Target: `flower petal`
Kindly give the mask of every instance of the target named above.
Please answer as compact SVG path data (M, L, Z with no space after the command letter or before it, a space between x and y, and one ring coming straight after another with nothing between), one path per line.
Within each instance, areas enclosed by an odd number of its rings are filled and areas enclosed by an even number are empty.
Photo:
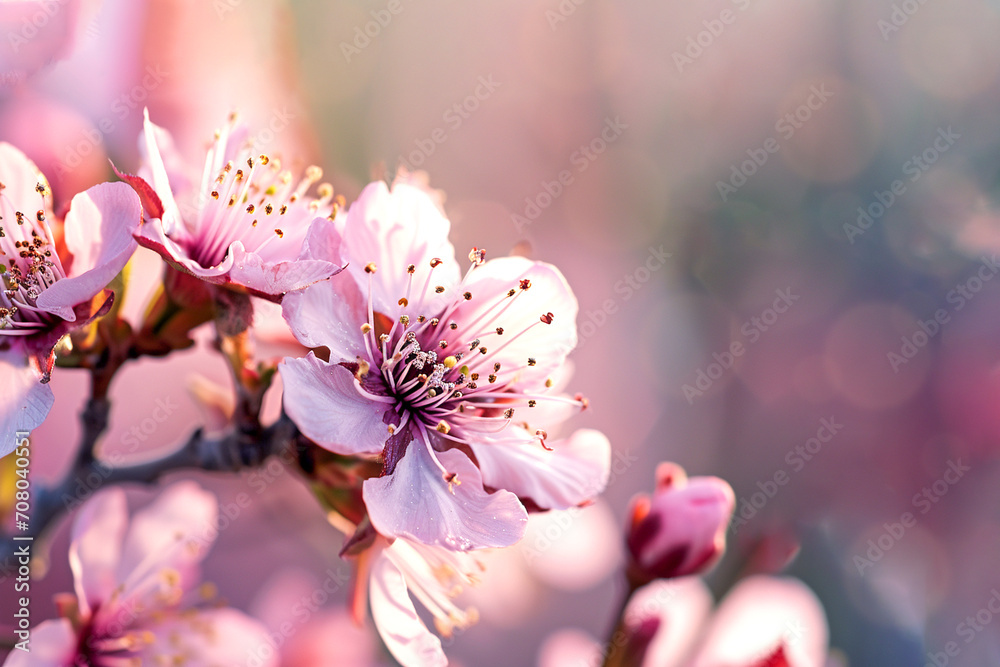
M330 359L336 361L353 361L359 356L367 356L360 328L366 319L364 299L352 278L345 272L329 280L287 295L282 301L282 313L297 340L307 347L329 347Z
M526 527L527 513L515 495L506 491L486 493L479 470L466 455L456 450L437 453L437 457L448 472L457 475L456 482L450 485L443 479L441 470L432 459L425 441L418 435L410 444L391 475L365 480L363 487L363 497L373 525L382 535L410 538L428 545L436 545L458 551L480 548L509 546L520 540Z
M148 109L144 109L144 127L143 134L140 140L140 147L144 156L144 166L148 167L149 173L146 180L150 181L163 206L162 224L166 232L171 235L186 234L177 204L174 198L168 174L159 146L159 141L170 136L168 132L150 121Z
M36 302L37 306L50 312L56 312L69 321L75 321L75 315L67 317L61 311L72 307L89 300L105 288L124 267L138 246L132 234L141 222L142 209L139 197L131 187L124 183L103 183L75 196L65 220L65 238L67 247L74 256L69 276L58 281L41 293Z
M548 451L521 429L516 429L524 438L504 437L470 444L479 464L484 484L489 487L507 489L522 498L529 498L538 506L545 509L565 509L591 500L604 489L610 474L611 448L607 437L598 431L589 429L578 430L569 439L549 444L553 451ZM509 427L501 436L514 429Z
M109 599L118 584L117 573L128 516L125 493L119 488L111 488L95 494L79 511L73 525L69 555L69 560L74 579L75 590L82 614L87 617L98 604Z
M824 611L815 594L799 580L788 577L774 577L758 575L741 580L724 598L712 619L697 657L691 664L697 667L708 667L722 664L751 665L783 646L789 665L823 665L826 659L828 638L828 627Z
M0 444L0 457L12 453L18 441L17 432L29 432L43 423L54 402L54 396L48 384L42 384L37 374L29 364L26 355L16 347L10 350L0 351L0 377L4 378L0 386L0 437L4 438Z
M12 650L4 663L4 667L65 667L76 663L77 638L69 619L55 619L44 621L31 630L30 651Z
M340 266L326 260L303 258L277 262L268 262L255 253L245 251L242 243L237 242L231 245L232 268L229 273L229 280L263 296L280 296L292 291L302 289L314 283L328 278L341 270Z
M540 386L563 364L567 356L577 343L576 322L578 303L562 273L554 266L520 257L504 257L491 260L476 268L462 287L472 295L471 299L461 304L449 318L459 324L459 329L445 336L450 343L463 343L493 332L499 326L505 331L502 336L491 335L488 346L489 354L482 356L477 368L484 368L498 362L509 372L521 371L520 382ZM548 312L553 316L549 325L539 320ZM520 289L522 279L530 281L530 287L525 290ZM509 306L496 306L500 302L513 299ZM528 366L529 357L536 360L535 366ZM511 289L516 290L514 297L506 297ZM464 323L473 324L471 331ZM473 371L478 369L469 363Z
M430 316L432 309L417 300L423 298L423 286L429 281L447 288L459 282L459 267L454 258L454 249L448 238L450 224L426 193L411 185L398 184L390 191L384 182L379 181L368 185L349 209L344 228L344 260L349 262L348 270L366 295L370 280L375 311L395 319L401 309L398 300L407 294L407 286L411 279L414 288L410 291L411 309L424 310ZM378 271L373 278L364 271L367 263L374 263ZM435 257L444 263L432 270L429 263ZM416 267L412 277L406 270L411 263ZM429 296L435 296L431 289Z
M118 581L124 582L136 574L136 568L151 572L169 568L181 575L182 588L187 589L196 579L196 568L215 539L218 504L214 495L202 489L193 481L176 482L164 490L154 502L134 515L128 529L118 570Z
M428 630L417 614L413 603L408 594L405 580L402 573L384 554L380 554L372 567L369 591L372 616L378 632L395 659L404 667L445 667L448 661L442 649L440 640Z
M318 444L336 453L348 455L361 454L376 454L381 452L388 435L387 425L383 420L387 405L363 397L356 388L353 374L341 365L321 361L311 351L308 356L298 359L287 358L279 365L284 391L284 409L303 433Z
M16 207L23 207L35 202L41 203L41 199L35 189L38 182L47 183L46 178L32 160L17 148L7 142L0 142L0 181L5 187L0 193L11 200Z

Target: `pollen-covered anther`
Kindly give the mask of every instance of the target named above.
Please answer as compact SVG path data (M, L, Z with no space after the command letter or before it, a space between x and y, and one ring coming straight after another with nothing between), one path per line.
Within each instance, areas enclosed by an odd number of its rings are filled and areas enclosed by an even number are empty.
M374 274L377 270L377 265L373 262L369 262L364 266L364 271L369 274Z
M255 207L252 203L247 206L246 211L247 213L251 214L255 211Z
M36 213L36 218L38 222L44 222L45 220L45 215L43 210L38 210Z
M396 426L392 424L389 424L387 428L388 432L390 436L394 434L396 429Z
M261 154L260 156L259 154L259 160L262 165L266 165L270 162L270 158L266 155L265 154Z
M408 305L408 299L404 297L402 297L398 300L397 304L403 307L407 307Z
M385 344L389 340L389 336L387 333L383 333L379 335L379 341L381 344Z
M480 348L479 346L479 351L481 354L486 355L487 353L487 349L485 346L481 346Z
M442 286L436 286L435 289L435 293L440 294L444 292L446 287Z
M516 294L516 290L514 289L512 289L508 291L507 295L508 297L512 297Z
M513 417L514 413L514 409L513 408L509 408L505 410L503 414L506 419L510 419Z
M273 205L269 203L267 204L266 204L264 209L266 214L269 215L273 212Z
M554 321L554 316L551 311L540 316L540 321L546 324L550 324Z
M544 385L547 389L552 387L554 383L552 379L548 377L545 381Z
M442 363L446 368L450 369L454 368L457 364L458 360L454 355L450 355L444 359Z
M498 362L494 364L494 370L495 372L499 372L501 368L501 364Z
M456 322L452 322L449 324L449 328L452 330L456 330L458 329L458 325Z
M473 296L471 292L467 291L463 293L463 298L467 301L471 300Z
M527 365L530 367L534 367L537 363L536 359L532 357L529 357L527 361Z
M284 234L283 230L279 228L275 228L274 231L278 238L283 238Z
M448 342L444 340L440 340L442 341L439 341L438 346L442 349L446 349L448 346Z
M432 258L429 263L431 267L431 268L435 268L443 263L442 259L436 258Z
M439 421L435 428L435 430L439 432L444 434L448 434L451 429L450 425L446 422L442 420L443 421Z
M355 378L359 380L364 377L369 373L370 369L370 364L368 361L359 358L358 362L358 366L357 370L355 374Z
M528 407L531 408L535 407L537 403L538 402L534 399L530 399L529 401L528 399Z
M522 279L519 283L519 288L524 291L528 290L531 286L531 282L530 279Z
M317 181L321 179L323 174L323 170L319 166L311 165L305 171L305 175L307 179L313 182Z
M476 381L479 379L480 375L479 373L472 373L470 377L470 378L472 381Z
M489 383L495 383L498 377L494 374L489 374L488 379Z
M579 393L574 395L574 400L581 404L581 410L586 410L589 406L589 399Z
M469 260L476 266L481 266L485 261L486 253L485 249L481 249L477 247L473 247L469 255Z
M317 188L317 194L320 198L325 199L329 198L333 196L334 190L332 184L328 183L321 183Z
M372 328L372 326L368 323L364 323L361 327L361 331L363 335L366 335L371 332Z
M404 314L400 316L399 321L404 327L404 328L409 326L410 320L409 316L408 316Z
M416 268L414 264L410 264L407 268L407 273L411 275L415 273Z

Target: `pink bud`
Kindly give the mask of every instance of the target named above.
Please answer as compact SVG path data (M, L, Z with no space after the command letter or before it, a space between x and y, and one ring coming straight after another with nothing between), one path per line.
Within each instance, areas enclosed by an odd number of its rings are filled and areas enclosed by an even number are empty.
M681 467L671 463L663 463L658 467L656 475L657 485L652 497L642 494L633 499L626 541L630 554L629 577L634 585L641 585L654 579L685 576L701 572L713 566L725 551L725 532L735 506L735 496L728 483L716 477L696 477L689 480Z

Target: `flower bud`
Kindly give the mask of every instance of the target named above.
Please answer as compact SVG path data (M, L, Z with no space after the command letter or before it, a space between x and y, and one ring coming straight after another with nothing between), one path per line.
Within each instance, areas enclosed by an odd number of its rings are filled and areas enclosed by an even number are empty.
M657 485L652 497L642 494L633 498L627 531L626 542L630 556L628 576L633 585L638 586L658 578L682 577L705 571L714 565L725 550L725 532L735 506L735 496L728 483L716 477L697 477L689 480L681 467L671 463L663 463L656 469Z

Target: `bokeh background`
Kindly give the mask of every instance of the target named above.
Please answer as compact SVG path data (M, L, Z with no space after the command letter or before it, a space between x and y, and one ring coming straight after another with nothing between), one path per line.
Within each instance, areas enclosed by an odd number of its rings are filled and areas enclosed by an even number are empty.
M717 474L733 484L740 507L726 558L709 580L719 595L742 573L769 570L797 542L801 548L788 569L815 590L826 610L836 665L921 665L952 640L962 648L950 665L1000 665L1000 624L986 606L1000 587L1000 278L1000 214L996 200L1000 139L1000 4L984 0L729 0L634 2L558 0L464 3L445 0L106 0L81 4L73 22L57 11L43 27L68 44L62 61L6 76L0 88L0 138L22 147L51 178L58 199L109 177L107 158L134 172L143 108L172 132L189 163L199 168L212 130L237 108L269 151L319 164L349 202L371 177L391 176L399 164L428 172L431 186L444 191L456 248L485 247L493 257L515 250L560 266L582 305L573 386L592 401L575 423L608 432L616 452L611 485L595 507L535 526L521 549L492 559L483 589L473 594L483 620L448 646L456 665L530 665L551 632L570 626L603 637L620 595L621 528L629 497L652 487L655 462L674 460L694 474ZM244 491L255 501L220 537L205 571L231 603L266 616L294 604L294 593L346 567L336 559L340 539L293 473L279 466L234 478L193 475L227 501ZM133 460L167 449L211 416L193 399L226 382L224 365L204 349L128 368L113 387L118 404L101 454ZM57 407L36 436L36 479L54 478L68 465L86 383L79 373L56 376ZM47 594L69 589L65 524L53 543L51 567L34 598L37 618L53 612ZM136 314L158 273L158 261L142 253L129 309ZM261 353L281 354L281 325L271 323ZM175 407L147 433L144 426L164 400ZM354 637L331 611L329 637ZM895 525L907 511L916 519L900 536ZM979 613L978 630L968 635L960 624Z

